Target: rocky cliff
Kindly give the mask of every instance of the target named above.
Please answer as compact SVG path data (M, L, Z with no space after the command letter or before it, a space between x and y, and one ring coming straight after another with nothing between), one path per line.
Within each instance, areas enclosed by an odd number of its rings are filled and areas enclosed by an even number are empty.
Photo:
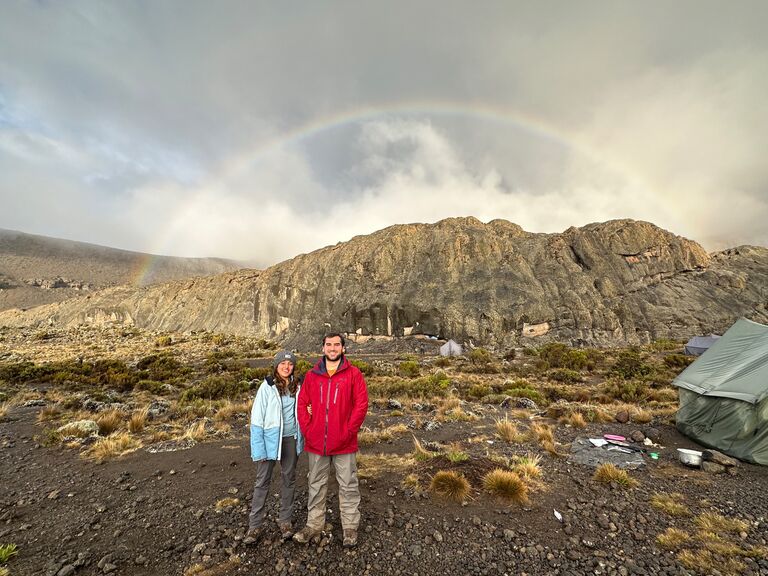
M587 225L556 234L532 234L507 221L497 220L485 224L473 218L452 218L433 224L398 225L285 261L261 272L245 270L214 276L138 288L120 287L24 312L10 311L0 314L0 325L75 325L83 323L119 322L157 330L211 330L277 339L300 348L311 345L327 329L351 333L355 339L426 334L500 347L553 340L596 345L639 343L662 337L685 338L693 334L724 331L739 315L761 322L768 321L768 248L741 247L708 256L701 246L643 221L620 220Z

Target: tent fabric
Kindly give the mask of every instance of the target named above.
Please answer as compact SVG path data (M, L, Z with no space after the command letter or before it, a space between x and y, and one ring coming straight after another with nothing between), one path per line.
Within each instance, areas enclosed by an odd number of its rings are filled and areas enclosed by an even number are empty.
M694 336L685 344L684 351L685 355L701 355L713 345L720 337L719 335L712 334L709 336Z
M440 354L443 356L456 356L461 355L463 351L462 346L457 343L451 339L440 347Z
M742 318L738 321L699 358L681 373L673 382L679 389L680 406L676 416L677 427L682 433L704 445L721 451L740 459L768 466L768 327Z

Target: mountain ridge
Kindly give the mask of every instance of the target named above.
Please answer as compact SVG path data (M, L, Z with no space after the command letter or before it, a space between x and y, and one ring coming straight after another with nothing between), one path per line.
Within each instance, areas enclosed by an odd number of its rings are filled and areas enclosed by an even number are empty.
M763 323L768 320L768 300L764 293L768 280L768 249L746 246L709 254L698 244L646 222L624 219L572 227L560 233L531 233L508 221L497 219L486 224L472 217L445 219L433 224L396 225L281 262L261 271L244 269L215 276L137 288L114 288L76 300L24 312L0 313L0 324L75 326L79 324L122 323L149 329L173 331L208 330L270 338L300 349L313 346L325 330L345 332L355 341L422 334L502 347L560 339L578 345L620 345L640 343L663 337L684 338L691 334L723 331L741 315Z

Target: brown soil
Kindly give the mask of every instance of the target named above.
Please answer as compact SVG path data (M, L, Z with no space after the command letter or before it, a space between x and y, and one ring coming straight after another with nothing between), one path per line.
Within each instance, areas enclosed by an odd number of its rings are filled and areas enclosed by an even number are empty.
M693 516L709 510L749 522L748 534L734 537L743 548L765 546L768 538L767 509L768 468L742 464L735 475L712 475L682 467L675 459L675 448L695 446L667 423L653 423L661 432L661 459L632 474L640 486L631 490L601 486L591 479L593 470L546 454L534 444L508 445L493 437L493 422L502 412L489 407L478 422L449 422L432 432L413 430L421 442L460 442L472 460L457 465L436 459L411 469L384 472L362 480L362 522L358 548L350 551L341 547L335 483L329 491L330 537L309 546L280 542L275 524L277 499L271 499L268 536L254 549L243 546L253 474L245 431L232 439L199 444L188 450L155 454L143 450L101 465L81 459L75 450L40 447L35 438L42 430L34 421L41 407L14 407L0 424L0 543L16 543L20 552L7 564L13 575L93 574L158 575L182 574L198 563L211 569L203 574L432 574L450 570L457 574L689 574L672 553L659 548L654 538L671 525L694 532L692 518L672 518L648 505L654 492L682 492ZM533 493L526 506L504 504L483 493L478 479L492 464L484 456L489 449L499 456L541 452L544 488ZM405 474L418 473L426 489L429 473L438 467L463 469L473 485L472 497L462 506L401 485ZM578 436L593 436L607 432L627 434L638 425L603 424L580 430L558 426L554 436L563 446ZM406 433L390 443L365 448L363 453L405 455L412 453L412 437ZM301 456L297 476L296 524L301 526L306 514L306 459ZM378 407L365 424L370 427L409 421L410 415L394 417ZM741 559L744 574L768 574L767 559ZM223 498L238 498L241 503L217 512L215 504ZM563 515L562 523L555 518L554 509Z

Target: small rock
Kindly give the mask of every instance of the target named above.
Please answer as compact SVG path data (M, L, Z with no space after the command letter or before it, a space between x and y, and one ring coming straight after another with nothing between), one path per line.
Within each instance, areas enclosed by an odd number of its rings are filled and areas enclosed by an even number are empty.
M702 461L701 465L701 469L711 474L715 474L724 473L726 470L726 466L713 462L709 461Z
M620 410L622 411L617 412L615 416L615 421L619 423L626 423L629 421L630 417L629 412L625 410Z
M387 403L387 408L390 409L394 410L398 410L402 409L402 403L395 399L389 399Z
M739 461L726 455L714 450L704 450L702 453L702 460L716 463L726 467L739 466Z
M645 436L642 431L638 430L636 430L632 432L631 431L630 438L633 442L640 443L644 441L645 440Z

